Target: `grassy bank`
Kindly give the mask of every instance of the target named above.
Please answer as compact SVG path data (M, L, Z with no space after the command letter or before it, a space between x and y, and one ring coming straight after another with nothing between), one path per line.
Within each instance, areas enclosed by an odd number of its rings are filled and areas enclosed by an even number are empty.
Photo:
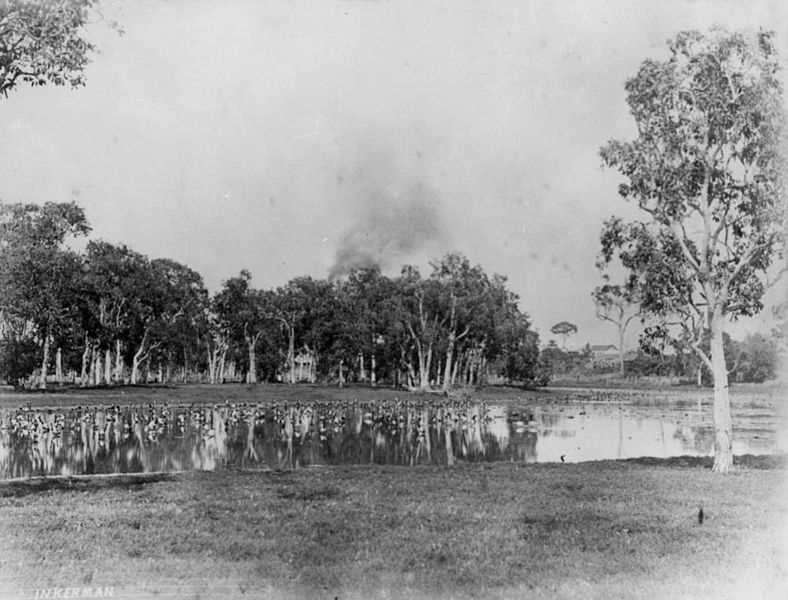
M35 588L113 586L115 597L421 598L444 597L513 598L783 598L786 590L784 463L774 459L751 459L729 476L712 474L705 459L567 464L462 464L453 469L438 467L361 467L308 469L292 472L229 472L40 482L0 483L0 531L4 543L0 563L0 597L34 597ZM698 506L703 503L704 523L698 524Z

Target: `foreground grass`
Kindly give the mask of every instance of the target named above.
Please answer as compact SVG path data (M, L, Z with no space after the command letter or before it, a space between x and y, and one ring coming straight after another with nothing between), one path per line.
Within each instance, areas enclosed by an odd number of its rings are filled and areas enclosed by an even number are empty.
M786 597L784 461L754 459L727 476L712 474L705 459L564 464L462 464L453 469L438 467L356 467L309 469L291 472L229 472L46 482L0 483L0 597L34 597L35 588L113 586L115 597L418 598L448 597L509 598L782 598ZM698 525L699 502L707 518Z

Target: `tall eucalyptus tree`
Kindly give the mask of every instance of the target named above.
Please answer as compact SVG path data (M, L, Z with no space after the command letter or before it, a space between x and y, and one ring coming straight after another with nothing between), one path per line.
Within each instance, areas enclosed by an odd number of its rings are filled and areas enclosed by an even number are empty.
M627 223L616 217L606 223L602 234L603 255L607 261L618 251L624 266L637 276L633 280L643 293L639 304L644 312L683 329L698 355L714 376L715 471L726 472L732 468L732 428L723 337L727 320L760 312L763 295L784 256L786 231L785 170L785 113L774 36L764 31L749 33L714 29L705 34L694 31L681 32L670 41L668 60L644 60L637 74L626 83L627 101L637 126L637 137L631 141L610 141L600 150L604 163L619 170L627 180L618 189L623 199L635 201L646 217L644 221ZM710 352L700 345L706 332L710 337Z

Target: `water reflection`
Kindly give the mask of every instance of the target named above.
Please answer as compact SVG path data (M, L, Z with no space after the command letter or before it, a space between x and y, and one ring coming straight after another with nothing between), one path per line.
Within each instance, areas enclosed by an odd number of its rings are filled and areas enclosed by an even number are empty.
M21 410L0 412L0 479L52 474L57 475L250 468L297 468L302 466L340 464L452 465L459 461L578 461L641 456L707 455L712 452L713 436L708 409L649 407L613 403L548 405L522 410L471 402L443 402L435 404L397 400L374 403L361 402L251 405L187 406L156 405L99 407L41 411ZM778 452L777 423L771 411L746 407L746 414L735 415L734 450L735 454Z

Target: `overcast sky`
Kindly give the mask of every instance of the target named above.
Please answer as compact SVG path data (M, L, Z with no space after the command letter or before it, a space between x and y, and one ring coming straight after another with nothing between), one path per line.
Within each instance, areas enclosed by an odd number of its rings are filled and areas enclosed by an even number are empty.
M646 57L666 58L666 40L681 30L714 25L776 29L782 59L788 58L787 3L763 1L392 2L134 1L102 2L102 11L126 30L121 37L99 23L90 30L101 50L87 70L87 86L76 91L60 88L21 88L0 103L0 198L7 202L76 201L85 208L96 237L125 244L152 257L171 257L199 271L212 291L243 268L251 270L256 287L269 288L302 274L324 277L359 253L381 259L385 272L395 274L403 263L418 264L429 274L428 260L457 249L490 272L504 273L546 342L551 324L565 319L580 326L575 344L614 342L614 328L595 319L590 293L599 280L594 265L602 221L612 214L636 214L616 193L619 175L601 169L598 150L609 138L632 138L635 130L625 102L623 85ZM764 323L739 324L737 334Z

